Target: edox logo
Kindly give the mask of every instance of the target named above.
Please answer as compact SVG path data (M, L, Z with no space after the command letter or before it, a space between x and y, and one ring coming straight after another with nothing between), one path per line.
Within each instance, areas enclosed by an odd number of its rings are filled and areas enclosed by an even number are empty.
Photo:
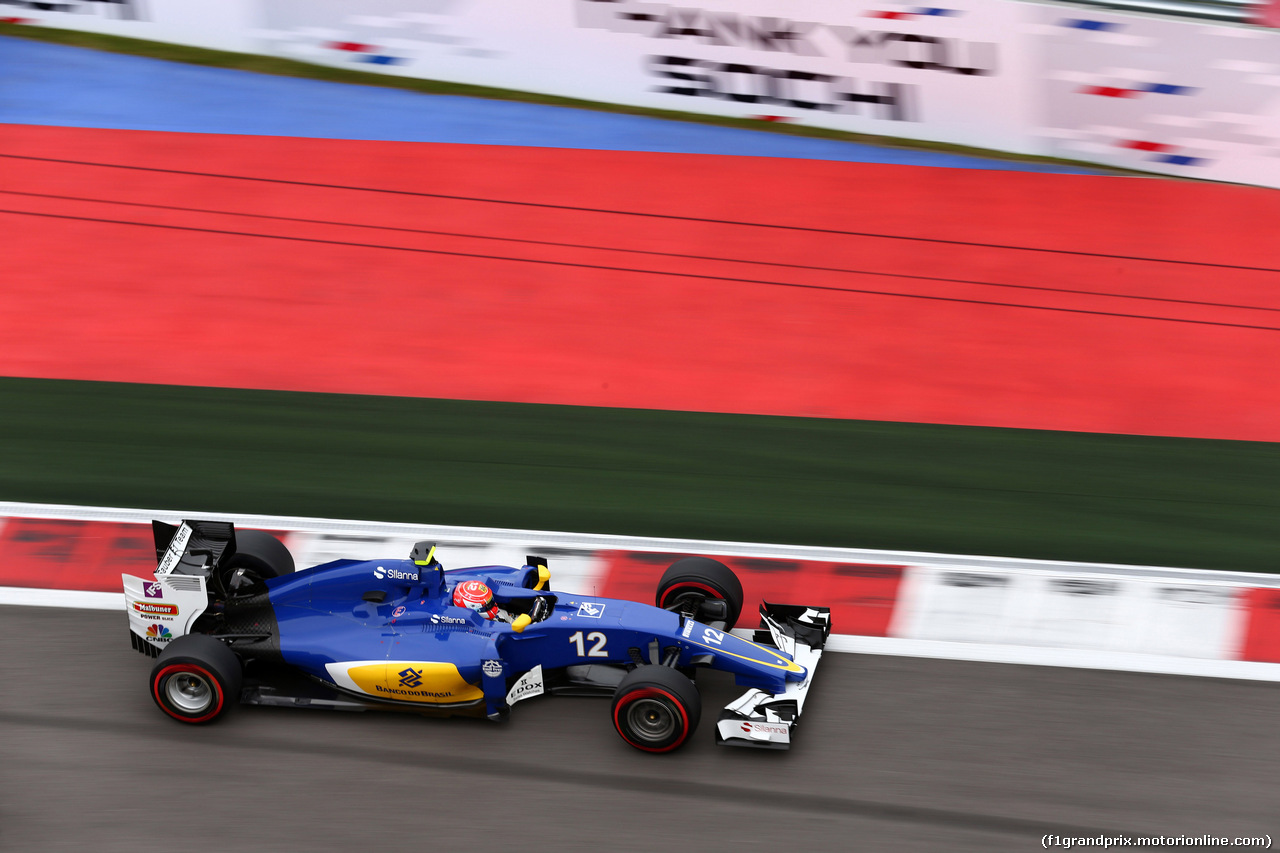
M397 673L401 677L399 682L402 687L413 689L421 687L422 683L421 676L423 671L408 668Z

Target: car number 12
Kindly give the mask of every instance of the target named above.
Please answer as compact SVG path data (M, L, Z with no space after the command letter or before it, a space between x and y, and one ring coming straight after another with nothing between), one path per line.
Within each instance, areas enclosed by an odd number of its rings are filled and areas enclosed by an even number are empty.
M598 631L587 634L584 642L584 635L582 631L577 631L569 637L569 643L576 645L578 657L607 657L608 653L605 648L606 642L606 637L603 633ZM589 650L585 647L587 643L593 643Z

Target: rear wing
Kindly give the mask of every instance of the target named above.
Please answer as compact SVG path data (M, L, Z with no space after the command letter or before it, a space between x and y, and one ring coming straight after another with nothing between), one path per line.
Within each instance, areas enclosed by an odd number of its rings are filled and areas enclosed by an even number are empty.
M224 560L235 553L235 532L233 523L225 522L184 520L177 526L152 520L157 562L156 576L171 574L200 575L205 577Z
M152 522L157 564L152 580L121 574L133 648L152 657L157 656L172 640L189 633L194 623L209 606L208 593L209 581L215 569L237 552L234 525L226 522L184 520L177 526L158 521Z
M774 648L806 669L807 675L801 683L788 683L783 693L773 694L754 688L724 708L717 722L716 743L724 745L779 749L788 749L831 628L830 608L765 604L760 607L761 623L753 638L756 643Z

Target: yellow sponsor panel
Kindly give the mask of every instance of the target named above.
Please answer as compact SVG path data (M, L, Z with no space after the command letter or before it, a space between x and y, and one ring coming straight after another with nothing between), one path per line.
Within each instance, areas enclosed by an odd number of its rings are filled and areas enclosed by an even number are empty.
M473 701L483 698L483 692L479 687L464 680L454 664L439 662L415 662L404 661L352 666L347 671L347 675L359 689L370 695L381 698L435 704L450 704Z

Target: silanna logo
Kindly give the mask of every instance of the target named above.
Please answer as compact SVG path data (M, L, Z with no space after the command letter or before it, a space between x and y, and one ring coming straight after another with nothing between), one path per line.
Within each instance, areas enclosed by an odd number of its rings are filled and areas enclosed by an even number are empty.
M399 684L403 687L411 689L416 689L422 687L422 678L421 680L422 671L408 668L397 673L400 677Z
M156 642L165 643L172 640L172 633L166 626L155 624L148 627L146 633L147 639Z
M419 576L415 573L403 571L394 567L390 568L386 568L379 566L373 571L373 576L378 579L417 580Z
M178 606L174 604L140 601L133 601L132 606L133 610L139 613L150 615L176 615L180 612Z

